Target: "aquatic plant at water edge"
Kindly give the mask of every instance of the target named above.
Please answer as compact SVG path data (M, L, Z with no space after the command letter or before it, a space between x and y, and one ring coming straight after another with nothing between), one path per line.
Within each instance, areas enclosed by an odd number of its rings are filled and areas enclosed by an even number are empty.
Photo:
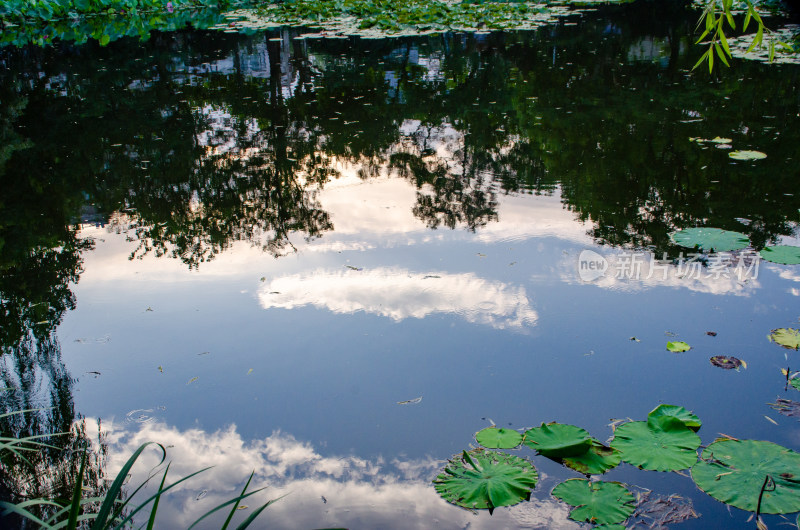
M144 450L150 445L156 445L161 451L160 465L166 460L166 449L160 444L149 442L140 446L125 463L104 495L84 498L83 480L86 469L88 452L87 448L76 454L75 458L80 458L79 470L75 480L71 499L67 501L38 498L14 504L0 500L0 517L15 514L37 524L44 529L64 528L73 530L85 522L91 525L92 530L117 529L125 528L132 522L135 515L149 507L149 513L146 528L152 530L155 524L159 502L164 493L210 468L201 469L166 486L166 481L170 465L164 469L157 492L137 504L131 503L135 495L147 485L149 479L137 487L131 494L127 495L123 489L130 470ZM240 494L210 510L197 519L189 528L191 528L209 516L227 507L231 507L227 518L222 528L227 529L241 501L265 489L261 488L247 492L254 474L252 472ZM245 529L270 505L280 499L272 499L254 510L236 529ZM30 510L42 506L55 508L55 512L44 520Z

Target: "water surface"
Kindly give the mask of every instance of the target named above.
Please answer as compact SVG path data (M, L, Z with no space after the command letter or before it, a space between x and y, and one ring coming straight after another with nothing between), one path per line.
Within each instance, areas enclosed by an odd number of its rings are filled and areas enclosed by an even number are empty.
M577 474L541 457L533 457L542 479L531 502L477 516L441 501L430 484L446 459L475 443L472 434L490 424L523 428L556 421L580 425L602 441L611 436L611 419L642 418L659 403L683 405L704 420L700 435L706 445L721 433L800 447L797 419L781 416L766 404L786 394L780 368L794 364L793 354L765 340L771 328L797 326L800 269L744 258L745 274L731 266L715 275L706 265L690 272L671 262L687 252L669 241L671 231L697 225L744 231L757 249L776 242L798 244L797 150L800 113L797 66L740 62L715 76L692 72L694 11L640 3L581 14L535 31L387 39L297 40L300 29L246 35L188 30L98 45L2 49L0 74L0 256L5 407L53 405L58 408L16 428L51 433L82 417L95 440L99 423L108 452L103 469L112 476L138 444L153 440L168 446L175 477L215 464L160 508L162 527L181 527L239 490L252 469L266 499L289 493L258 519L264 527L578 528L549 493L556 484ZM698 490L687 476L640 471L624 464L603 478L690 498L702 518L680 524L682 528L750 528L747 513L727 508ZM587 249L606 257L611 265L604 276L587 283L578 275L578 256ZM764 151L766 160L735 162L717 145L689 139L729 137L731 149ZM669 260L664 271L636 276L621 263L631 255ZM711 355L734 355L747 361L747 370L724 371L709 364ZM694 349L682 355L665 351L669 340L686 340ZM158 459L148 454L137 476L143 477Z

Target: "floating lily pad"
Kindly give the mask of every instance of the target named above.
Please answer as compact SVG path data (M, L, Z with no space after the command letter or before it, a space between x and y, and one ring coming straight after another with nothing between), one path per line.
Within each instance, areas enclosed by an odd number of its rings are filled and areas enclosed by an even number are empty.
M616 450L605 446L597 441L593 441L591 446L584 454L573 457L565 458L561 461L564 465L580 473L587 475L593 475L602 474L618 465L621 460L621 454Z
M746 248L750 243L748 236L742 233L714 228L703 227L701 228L691 228L673 232L670 237L674 243L687 248L697 248L709 251L728 251Z
M758 160L766 158L768 156L764 153L759 151L749 150L740 150L738 151L733 151L729 153L729 157L736 160Z
M481 430L475 434L476 441L484 447L494 449L510 449L518 446L522 443L523 435L514 430L502 428L490 427Z
M747 511L755 512L761 495L760 513L775 514L793 513L800 510L800 454L776 444L764 441L722 439L711 444L702 452L701 460L694 465L691 471L692 478L700 489L719 501Z
M800 349L800 331L792 328L781 328L777 329L774 329L768 337L769 340L778 344L785 348L797 350Z
M634 496L621 484L617 482L591 482L585 479L568 479L554 488L552 495L570 505L576 507L569 514L570 519L598 524L612 524L621 522L627 519L635 510Z
M558 459L574 457L582 455L588 451L592 444L592 440L588 432L581 428L572 425L553 423L547 424L543 423L540 427L532 428L526 431L524 443L535 450L540 454L549 458Z
M675 342L669 341L666 346L667 350L676 353L680 353L688 351L692 348L688 343L681 341L673 341Z
M615 435L610 445L621 452L623 461L646 470L663 471L675 471L691 467L697 460L696 450L700 445L701 441L698 435L687 427L680 419L670 416L651 417L645 422L629 422L618 427L615 431Z
M789 373L787 370L782 370L782 373L786 376L788 384L800 392L800 372Z
M730 356L720 356L712 356L710 359L711 364L718 367L725 369L738 369L742 366L746 367L746 363L738 358Z
M717 136L716 138L710 139L695 137L690 137L689 140L699 143L705 143L726 144L730 144L733 140L730 138L725 138Z
M454 456L446 465L443 472L433 481L435 489L443 499L453 504L470 509L487 509L491 512L497 507L514 505L530 498L531 491L537 483L538 474L532 463L525 459L504 453L477 449Z
M661 404L651 411L648 415L648 419L652 418L667 417L673 417L679 420L688 428L694 431L698 431L702 425L701 420L695 414L680 406L665 404Z
M776 245L778 246L769 246L760 251L760 255L764 260L779 264L792 265L796 265L800 264L800 246Z

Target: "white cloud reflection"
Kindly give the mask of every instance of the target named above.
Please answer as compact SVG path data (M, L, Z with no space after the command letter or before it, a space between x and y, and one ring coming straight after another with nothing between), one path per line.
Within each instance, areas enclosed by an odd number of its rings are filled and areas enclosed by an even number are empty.
M523 528L578 529L578 525L567 519L568 507L547 496L549 488L540 486L538 492L542 498L535 498L514 507L497 510L492 517L485 512L476 515L448 504L437 495L430 483L445 462L430 458L411 460L369 460L354 456L323 456L311 445L279 430L264 439L244 441L234 425L212 433L195 428L183 431L161 422L139 425L139 431L118 430L118 424L105 424L109 447L108 476L116 476L127 458L142 444L154 440L168 447L169 475L174 481L207 466L214 467L178 486L162 499L158 509L157 527L167 529L186 528L203 513L237 495L251 472L255 472L251 489L267 486L266 490L242 502L249 507L237 516L242 519L267 500L287 495L264 511L254 524L255 528L318 528L322 526L361 528L446 529ZM129 484L138 485L157 467L161 454L155 450L146 450L134 466ZM212 518L201 528L218 528L226 513ZM142 500L152 494L156 486L155 481L140 494Z
M361 311L391 318L398 321L408 318L423 318L434 313L446 313L457 314L469 322L489 325L498 329L533 326L538 318L536 311L532 309L524 288L511 286L504 283L480 278L471 273L452 274L443 272L415 273L403 268L384 267L368 270L346 270L342 271L318 270L309 273L281 276L267 281L259 290L258 299L264 309L277 308L289 309L309 305L327 309L335 313L353 313Z

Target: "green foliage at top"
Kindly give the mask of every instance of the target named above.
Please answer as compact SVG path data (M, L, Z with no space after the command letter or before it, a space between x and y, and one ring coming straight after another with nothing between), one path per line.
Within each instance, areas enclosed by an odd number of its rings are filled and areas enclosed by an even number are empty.
M723 439L710 444L702 453L701 458L692 468L691 475L698 487L717 500L747 511L771 514L781 514L797 512L800 508L800 454L779 445L767 441Z
M736 30L734 0L705 0L705 7L698 23L698 27L703 27L703 31L695 44L703 43L708 48L694 66L694 70L705 61L708 65L709 73L713 71L715 56L726 66L730 66L728 60L733 55L725 31ZM750 0L743 0L745 7L745 16L742 26L742 32L747 31L751 21L755 20L757 27L755 36L747 49L748 53L762 46L765 31L771 33L764 23L754 3ZM770 38L768 45L770 63L774 59L776 46L792 51L788 44Z
M477 3L413 0L398 2L391 0L293 0L262 5L252 10L239 10L229 13L231 27L260 29L282 25L297 25L332 29L345 34L364 34L377 37L400 33L411 34L422 32L441 32L453 30L469 30L529 29L553 20L553 16L564 13L568 10L562 5L527 2L497 2Z
M204 7L223 7L231 4L230 0L4 0L0 5L0 18L6 25L15 24L50 22L60 19L74 19L85 15L108 14L137 15L143 12L161 11L165 14L184 9Z
M635 499L628 489L618 482L606 482L602 481L592 482L585 479L570 479L556 486L552 493L553 496L575 507L570 513L569 518L577 521L598 524L610 524L622 522L628 518L635 510Z
M750 243L748 236L742 233L714 228L703 227L701 228L690 228L678 231L671 234L671 238L674 243L687 248L695 248L707 251L714 251L718 252L736 250L746 248Z
M787 349L792 349L796 350L800 349L800 330L792 328L779 328L771 331L770 335L766 336L769 340Z
M27 45L48 46L60 41L82 44L94 40L104 46L125 37L132 37L147 41L153 31L175 31L190 26L197 29L205 29L220 23L224 20L219 10L211 8L177 10L170 14L164 10L145 10L134 13L102 15L73 18L63 18L50 21L46 25L25 23L17 26L7 26L0 36L0 46L13 46L18 47Z
M675 471L691 467L697 460L696 450L700 445L701 441L698 435L690 429L678 418L674 416L657 416L648 418L648 422L629 422L618 427L610 445L621 452L623 461L646 470L663 471Z
M510 429L490 427L481 430L475 434L476 441L484 447L492 449L510 449L518 446L522 443L523 437L519 432Z
M557 459L580 456L590 449L592 440L588 432L581 428L572 425L553 423L547 424L543 423L540 427L532 428L526 431L524 443L546 457Z
M436 491L448 502L470 509L487 509L491 512L497 507L513 505L528 499L538 480L538 474L532 464L525 459L504 453L478 449L457 455L450 460L441 474L433 481Z

